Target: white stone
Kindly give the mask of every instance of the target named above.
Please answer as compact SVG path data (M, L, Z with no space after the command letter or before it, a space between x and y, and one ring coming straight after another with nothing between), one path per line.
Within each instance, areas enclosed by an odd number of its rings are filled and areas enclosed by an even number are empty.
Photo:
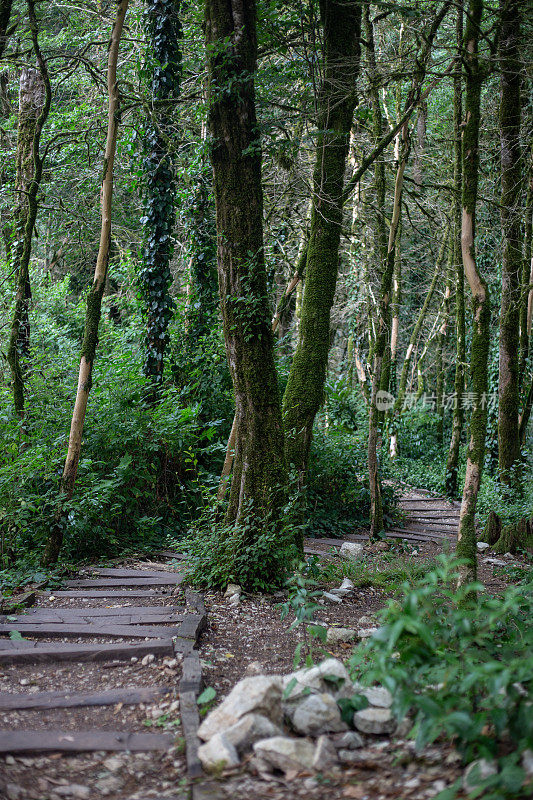
M533 777L533 750L527 749L523 751L521 758L521 765L524 770L526 774L529 778Z
M251 661L247 666L245 670L245 676L254 676L262 674L264 668L262 664L258 661Z
M237 751L233 745L228 741L223 733L219 733L212 736L209 741L198 748L198 756L205 770L209 772L236 766L240 763Z
M235 594L231 595L228 602L231 607L235 607L240 605L241 600L240 599L240 594Z
M105 796L107 796L120 790L123 786L123 780L113 774L108 776L105 776L96 781L95 787ZM84 797L88 797L90 795L84 795Z
M321 772L325 772L334 768L338 763L338 759L336 750L330 739L326 735L321 735L318 739L315 747L315 751L313 761L313 766L316 771Z
M350 750L354 750L364 746L364 742L361 736L356 731L347 731L343 733L335 735L332 739L335 746L339 749Z
M507 566L507 562L506 562L501 559L490 557L485 557L484 559L484 563L491 564L497 566Z
M155 655L153 654L148 654L142 658L141 663L142 666L146 666L153 662L155 659Z
M382 708L369 707L354 713L353 721L355 727L363 733L376 734L384 734L392 732L395 726L395 722L392 716L390 709Z
M76 798L76 800L85 800L91 796L91 789L86 786L78 784L71 784L54 788L54 793L60 796L65 797Z
M312 743L304 739L295 739L278 736L258 741L254 745L254 752L260 759L283 772L312 770L315 753L315 748Z
M497 767L495 762L484 759L478 759L469 764L463 775L463 787L465 791L470 792L484 780L497 774Z
M477 547L478 551L482 552L490 548L490 544L485 542L479 541L477 543Z
M332 603L338 604L342 603L342 599L338 595L330 593L331 592L324 591L323 593L323 597L327 600Z
M232 584L230 583L227 587L225 592L224 595L225 598L231 598L231 596L236 595L234 594L240 595L242 590L240 586L236 584Z
M115 756L106 759L103 763L104 768L111 772L117 772L121 769L123 765L123 760L119 757Z
M393 700L391 693L384 687L377 686L364 689L361 693L368 701L371 706L383 708L390 708Z
M342 642L348 642L353 640L356 636L356 630L349 628L341 628L331 627L327 629L326 640L328 644L336 644Z
M359 625L364 628L365 627L374 627L377 623L377 618L373 615L362 615L359 620Z
M339 686L346 686L352 689L352 684L347 670L343 663L337 659L330 658L313 667L307 668L303 668L282 678L284 691L295 678L295 684L287 694L287 698L294 699L300 696L308 689L314 690L318 692L329 690L333 691ZM334 686L331 682L324 680L324 676L331 676L336 680L337 686Z
M257 676L242 679L233 689L223 702L208 715L199 727L198 736L204 740L208 740L216 734L224 731L233 725L246 714L253 712L264 714L276 724L281 724L283 712L281 703L282 681L279 676Z
M369 628L362 628L357 630L357 634L358 638L363 639L369 638L375 634L373 633L376 633L378 629L377 627L373 627Z
M364 546L360 543L344 541L339 551L339 555L344 558L350 560L356 560L362 558L364 551Z
M316 735L331 732L339 732L347 729L347 725L342 721L339 708L333 698L327 693L311 694L298 703L291 716L291 720L295 730L304 735Z
M223 734L225 740L231 744L236 750L239 755L251 750L253 744L261 739L284 735L283 730L272 722L266 717L260 714L245 714L240 720L230 727L225 730Z

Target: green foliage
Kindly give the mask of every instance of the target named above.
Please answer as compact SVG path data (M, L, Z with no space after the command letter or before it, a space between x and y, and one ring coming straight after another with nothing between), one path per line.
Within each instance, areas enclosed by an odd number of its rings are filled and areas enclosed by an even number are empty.
M316 572L316 563L314 559L310 559L307 563L301 563L295 573L287 580L288 594L288 600L280 606L281 610L281 620L285 619L290 613L294 614L294 618L288 630L291 630L302 625L304 633L304 640L297 645L294 658L294 669L298 668L302 655L304 649L306 666L311 666L314 662L314 640L316 639L323 644L326 639L326 628L322 625L312 624L313 616L320 606L317 601L322 593L314 576ZM285 690L288 696L294 684L290 683Z
M418 748L432 742L440 736L451 737L467 763L477 758L497 759L499 766L499 774L489 780L473 795L488 800L527 796L527 790L519 790L525 773L518 765L521 752L533 746L533 717L530 710L533 697L533 673L531 669L533 593L532 575L521 585L507 589L503 596L494 598L485 593L482 585L467 585L457 588L459 561L440 556L436 568L420 579L414 587L406 585L399 601L391 601L381 616L381 626L367 644L356 648L350 662L353 672L366 682L379 681L393 694L393 711L399 720L412 713L413 731ZM474 591L478 593L478 601L472 599Z
M250 505L241 523L227 525L217 521L218 510L207 511L189 532L188 538L181 544L181 548L187 552L191 566L189 580L195 586L224 590L229 583L237 583L249 592L266 592L282 587L298 560L296 541L298 526L295 522L295 508L290 504L282 510L281 520L268 516L259 522Z
M308 518L306 535L317 536L340 537L368 524L370 516L370 497L366 466L366 430L349 435L341 429L334 429L326 432L317 429L314 436L310 456L307 489L307 508ZM385 519L390 518L395 505L395 493L392 487L386 484L383 488L383 503L385 511Z

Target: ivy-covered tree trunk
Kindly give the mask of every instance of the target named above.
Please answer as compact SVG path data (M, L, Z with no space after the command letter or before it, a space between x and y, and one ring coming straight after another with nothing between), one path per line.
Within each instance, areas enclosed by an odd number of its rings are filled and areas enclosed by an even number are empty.
M254 74L257 59L256 8L254 0L206 0L206 40L208 52L209 121L212 138L212 160L216 209L219 290L227 355L235 393L236 416L235 457L228 508L226 514L227 521L244 522L251 512L259 528L266 516L277 516L287 486L280 400L275 367L263 245L261 164L262 160L255 106Z
M456 498L458 491L458 468L461 439L464 421L463 399L465 379L466 341L464 273L461 250L461 206L462 184L462 148L461 133L462 111L462 69L463 10L462 3L458 1L456 15L456 38L458 54L453 80L453 134L454 138L453 205L452 235L453 239L453 258L455 269L456 354L452 430L445 471L445 490L448 496Z
M176 182L172 151L175 104L180 92L181 72L181 54L179 46L181 31L179 16L180 0L146 0L145 20L147 44L147 66L151 75L151 107L144 138L145 156L143 166L145 189L143 266L139 278L146 312L145 356L144 371L152 386L152 399L163 378L164 355L168 339L167 329L172 316L174 304L169 292L172 279L170 264L172 253L172 236L175 219L175 204Z
M501 74L501 87L500 106L501 181L502 265L502 291L500 320L499 365L498 454L500 480L506 484L516 483L518 477L513 468L518 467L520 456L519 423L519 339L522 260L521 233L521 154L520 150L521 86L521 66L519 53L520 31L520 0L500 0L500 13L499 61Z
M490 298L487 285L477 266L475 244L476 207L478 190L480 105L483 77L478 51L483 5L482 0L470 0L465 28L464 53L466 72L465 111L463 127L462 152L463 170L461 243L464 272L472 293L473 301L473 320L470 370L472 382L473 404L468 435L467 465L462 500L456 550L458 556L466 559L467 565L461 568L461 583L475 579L477 567L477 549L475 523L476 506L483 468L487 422L488 362L490 335Z
M343 201L343 189L350 134L356 98L356 83L360 62L361 0L321 0L320 9L324 42L324 76L318 100L318 130L314 173L310 233L298 340L283 401L283 412L287 443L288 462L295 465L303 484L307 466L314 419L323 399L330 339L330 315L337 280Z
M85 418L92 381L92 373L98 340L98 331L101 314L101 303L105 288L110 248L114 164L119 122L120 100L117 78L117 67L120 42L130 0L119 0L109 46L107 73L108 105L108 124L101 185L101 223L99 247L92 286L88 294L84 334L79 371L77 391L72 417L67 454L62 477L56 514L42 558L45 565L56 563L62 546L65 521L64 506L72 496L78 469Z
M15 190L17 195L12 224L11 270L16 276L15 304L7 353L7 358L11 372L15 412L20 417L24 417L24 375L22 358L29 355L30 337L30 326L29 311L31 299L31 289L29 268L34 230L37 217L37 197L42 175L43 163L40 153L40 143L42 131L49 113L51 96L47 67L39 49L37 25L33 4L31 2L29 16L33 43L39 69L23 68L20 77L19 102L19 121L17 138Z

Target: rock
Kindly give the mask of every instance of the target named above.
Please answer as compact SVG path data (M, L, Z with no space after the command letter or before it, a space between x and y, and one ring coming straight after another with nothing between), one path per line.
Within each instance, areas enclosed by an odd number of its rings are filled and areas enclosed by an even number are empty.
M343 764L353 764L358 763L361 759L358 753L352 750L348 749L340 749L337 754L339 761Z
M490 557L485 557L484 559L484 563L491 564L497 566L507 566L507 562L506 562L501 559Z
M349 628L339 628L331 627L327 629L326 640L328 644L336 644L342 642L348 642L353 640L356 636L356 630Z
M339 707L333 698L327 693L311 694L298 703L291 716L291 720L295 730L304 735L316 735L328 732L336 732L346 730L347 726L341 718Z
M495 762L484 759L478 759L469 764L463 775L463 787L466 792L471 792L483 781L488 778L497 774L497 767Z
M260 675L264 670L263 665L258 661L251 661L247 666L245 670L245 676L249 676Z
M112 773L120 771L123 766L123 761L119 756L114 756L106 759L103 763L103 767Z
M198 749L198 756L205 770L211 772L236 766L240 763L239 757L236 748L228 741L223 733L217 733L211 737L207 743L202 745Z
M54 788L54 793L62 797L74 798L77 800L85 800L91 796L91 790L88 786L77 784L71 784Z
M313 761L313 766L316 771L325 772L332 770L338 763L338 759L336 750L330 739L326 735L321 735L318 739L315 747L315 751Z
M258 741L254 745L254 753L263 761L283 772L312 770L315 753L315 748L312 743L304 739L295 739L278 736Z
M12 783L7 783L5 789L7 800L17 800L22 799L25 790L19 785Z
M478 541L477 543L477 547L478 551L482 552L490 548L490 544L485 542Z
M265 716L258 714L245 714L240 720L230 727L225 730L223 734L225 740L231 744L236 750L239 755L251 750L254 743L262 739L285 735L283 730L273 723Z
M364 689L361 693L368 701L371 706L383 708L390 708L393 700L391 693L384 687L377 686Z
M356 731L345 731L347 732L337 734L331 737L330 738L337 749L354 750L364 746L364 742L361 736Z
M533 750L527 749L523 751L521 758L521 765L525 772L528 778L533 778Z
M30 680L26 678L24 678L20 680L19 683L21 686L27 686L30 684Z
M342 601L341 597L335 594L333 594L329 592L324 591L323 593L323 597L330 602L335 603L341 603Z
M253 712L265 715L276 724L281 724L283 713L281 702L282 688L282 679L278 676L257 676L242 679L233 689L223 702L208 715L199 727L198 736L204 740L208 740L216 734L224 731L235 723L246 714Z
M13 756L9 755L7 755L5 759L5 764L11 766L16 764L15 758Z
M345 578L342 583L340 587L336 588L330 590L332 594L336 594L340 596L344 596L350 593L354 588L353 582L349 579Z
M95 785L102 795L107 796L122 789L124 781L116 775L108 775L110 776L105 776L96 781ZM82 797L89 797L89 795L85 795Z
M148 654L142 658L141 663L142 666L146 666L153 662L155 659L155 655L153 654Z
M391 733L395 727L395 722L392 716L390 709L384 708L369 707L354 713L353 721L355 727L363 733L376 734L382 734Z
M229 601L228 602L231 607L235 607L240 605L241 600L240 598L240 594L234 594L229 597Z
M359 626L364 628L365 627L375 627L377 624L377 618L373 615L362 615L359 619Z
M377 627L371 627L369 628L362 628L357 630L357 637L361 639L366 639L371 637L378 629Z
M363 555L364 551L364 547L362 543L344 541L339 551L339 555L344 558L348 560L355 560L360 559Z
M240 595L242 590L241 589L240 585L234 584L228 584L228 585L224 594L224 598L231 598L231 596L236 595Z
M314 690L318 692L322 692L326 690L334 690L340 687L348 686L351 690L353 687L347 670L343 663L337 659L329 658L322 662L316 666L308 668L303 668L282 678L283 688L285 691L294 678L296 682L287 696L292 700L299 697L308 689ZM324 680L330 675L333 681Z

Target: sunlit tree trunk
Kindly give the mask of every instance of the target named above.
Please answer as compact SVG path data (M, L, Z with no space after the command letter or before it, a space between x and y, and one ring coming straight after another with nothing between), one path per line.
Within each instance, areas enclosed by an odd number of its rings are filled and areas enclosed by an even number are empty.
M88 296L77 391L71 424L68 449L63 472L56 515L46 546L43 558L44 564L49 565L57 561L63 541L64 527L66 523L64 511L65 504L72 496L78 469L85 418L92 381L92 373L98 340L98 331L101 314L101 304L106 282L110 246L114 164L119 122L119 93L117 79L117 66L120 42L129 0L119 0L109 48L107 72L108 106L108 122L101 188L101 226L99 247L92 286Z
M324 77L318 100L318 129L310 231L298 341L283 401L283 411L287 442L288 461L296 466L302 484L305 479L314 420L323 398L330 339L330 315L337 280L341 227L343 211L343 189L352 121L356 98L356 83L360 61L361 0L322 0L320 6L324 40Z
M461 583L475 578L477 567L477 552L475 522L476 507L483 469L487 422L488 362L490 335L490 299L487 285L478 268L476 260L475 238L476 234L476 207L478 190L480 105L483 76L478 51L483 5L482 0L470 0L465 28L464 53L466 72L465 110L462 145L463 171L461 240L463 267L473 297L473 320L470 370L472 379L473 403L468 436L467 464L462 500L456 550L459 557L466 559L467 565L461 568Z
M254 0L206 0L206 36L209 64L209 120L212 139L212 152L218 245L218 276L226 350L235 393L235 455L229 502L226 517L228 521L242 522L251 513L259 529L265 516L278 514L286 485L283 432L280 403L274 359L263 245L262 215L261 152L255 106L254 74L257 56L256 9Z
M522 259L520 194L521 184L520 120L521 68L519 53L520 29L520 0L500 0L500 16L499 58L501 74L500 116L501 178L502 268L502 291L500 321L499 366L498 454L500 479L504 484L516 483L518 478L513 469L518 467L520 456L519 421L519 341Z

